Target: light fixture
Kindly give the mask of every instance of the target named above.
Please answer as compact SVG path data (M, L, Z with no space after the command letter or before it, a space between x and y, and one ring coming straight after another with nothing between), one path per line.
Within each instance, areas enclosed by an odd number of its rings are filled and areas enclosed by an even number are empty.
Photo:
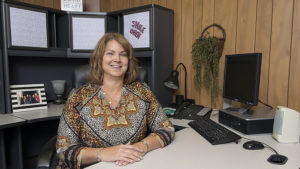
M185 65L183 63L179 63L176 67L176 70L172 70L172 71L169 77L164 81L164 85L169 88L176 90L179 88L179 83L178 78L179 74L178 70L179 66L182 66L184 68L185 74L185 91L184 100L185 102L189 102L193 104L195 103L193 99L187 99L187 84L186 86L187 80L187 71ZM176 97L177 99L177 96ZM176 102L177 104L177 101Z

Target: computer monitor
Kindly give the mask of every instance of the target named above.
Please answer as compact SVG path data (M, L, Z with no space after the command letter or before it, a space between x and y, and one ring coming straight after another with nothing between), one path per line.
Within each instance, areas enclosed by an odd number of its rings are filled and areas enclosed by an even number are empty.
M223 97L232 100L239 102L244 103L250 106L255 106L258 102L259 87L260 77L261 65L261 61L262 53L248 53L246 54L240 54L226 55L225 58L224 82L223 87Z

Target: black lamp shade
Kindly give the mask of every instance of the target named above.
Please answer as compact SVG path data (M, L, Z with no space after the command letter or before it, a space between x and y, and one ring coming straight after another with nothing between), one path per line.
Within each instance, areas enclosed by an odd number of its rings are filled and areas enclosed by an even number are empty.
M183 63L179 63L176 67L176 70L173 70L168 78L164 81L164 85L169 88L177 90L179 87L179 82L178 80L179 72L177 71L180 65L181 66L184 68L185 76L185 100L187 100L187 84L186 86L187 78L187 72L186 68Z
M179 85L178 77L179 73L177 70L173 70L168 78L164 81L164 85L167 87L171 88L172 89L176 89L174 90L178 89Z

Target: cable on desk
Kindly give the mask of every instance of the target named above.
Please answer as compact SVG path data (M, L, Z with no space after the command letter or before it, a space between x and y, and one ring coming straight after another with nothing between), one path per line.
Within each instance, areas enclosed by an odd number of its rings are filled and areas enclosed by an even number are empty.
M263 102L259 99L258 100L259 102L268 107L272 109L274 108L268 104L267 104Z
M267 144L262 142L251 139L245 137L241 137L243 138L250 141L254 141L262 143L267 148L271 149L275 154L273 154L266 160L269 162L273 164L276 164L283 165L287 162L288 158L285 156L280 154L273 148Z

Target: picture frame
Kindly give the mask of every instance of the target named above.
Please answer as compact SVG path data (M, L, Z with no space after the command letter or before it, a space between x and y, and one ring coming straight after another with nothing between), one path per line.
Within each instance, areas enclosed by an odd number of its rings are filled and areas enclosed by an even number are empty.
M34 110L42 109L46 109L48 108L47 104L46 95L45 91L44 84L26 84L22 85L11 85L10 88L11 99L12 105L12 109L13 113L18 112Z

